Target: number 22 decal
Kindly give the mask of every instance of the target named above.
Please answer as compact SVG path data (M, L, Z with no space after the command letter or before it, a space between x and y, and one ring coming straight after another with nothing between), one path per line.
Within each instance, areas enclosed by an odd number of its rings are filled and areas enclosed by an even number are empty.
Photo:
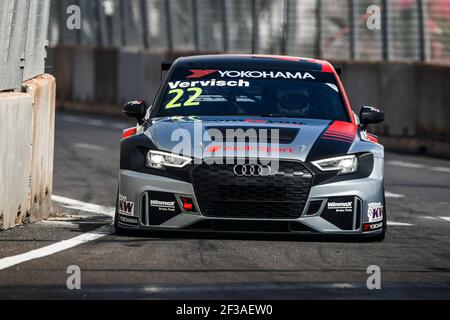
M191 88L187 89L187 92L193 92L195 93L191 96L189 98L184 104L180 103L179 102L185 92L183 89L177 89L171 90L170 89L169 94L176 94L166 106L166 109L178 108L179 107L186 106L184 107L198 106L201 104L195 100L200 97L203 92L203 89L193 87L195 88Z

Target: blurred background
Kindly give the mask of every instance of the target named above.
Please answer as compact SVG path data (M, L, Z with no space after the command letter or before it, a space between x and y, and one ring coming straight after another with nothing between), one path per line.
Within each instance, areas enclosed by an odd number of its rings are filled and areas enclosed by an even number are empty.
M450 61L450 4L448 0L337 0L330 1L317 0L61 0L53 2L51 12L50 45L79 45L103 47L132 48L162 51L217 52L244 53L266 53L321 57L328 59L341 59L382 61L402 60L444 62ZM67 7L74 4L79 6L83 14L81 29L74 31L66 28ZM367 26L371 13L378 13L379 23L374 23L372 30Z
M20 54L29 57L14 64L2 63L2 74L12 74L8 82L16 83L17 69L23 70L25 79L42 69L42 56L47 54L45 71L57 78L57 108L63 109L119 115L123 103L140 97L151 104L161 81L161 62L170 62L181 56L212 53L247 53L280 54L327 59L343 68L342 78L353 108L357 113L363 104L379 107L387 113L387 122L371 129L382 138L383 144L390 149L450 158L450 116L446 106L450 96L450 0L174 0L2 0L0 7L0 34L9 33L17 36L2 39L3 62L8 61L8 57ZM26 14L35 17L24 31L17 27ZM18 39L34 31L33 41L21 46ZM0 90L12 88L4 83L7 76L0 80ZM43 43L48 44L47 53L43 48Z

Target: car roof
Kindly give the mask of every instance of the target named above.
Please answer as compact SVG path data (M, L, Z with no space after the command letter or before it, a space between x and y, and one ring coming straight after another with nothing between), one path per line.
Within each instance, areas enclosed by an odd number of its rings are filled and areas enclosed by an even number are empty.
M264 69L264 68L271 69L304 70L312 71L334 72L330 63L324 60L320 60L308 58L289 56L246 54L217 54L215 55L203 55L182 57L175 61L174 66L177 68L219 68L232 68L235 70L240 68L247 69L251 68Z

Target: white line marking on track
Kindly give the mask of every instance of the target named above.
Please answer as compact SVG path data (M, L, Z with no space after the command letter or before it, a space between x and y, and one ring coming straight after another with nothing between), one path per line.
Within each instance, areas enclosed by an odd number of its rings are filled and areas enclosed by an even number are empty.
M427 169L431 170L435 172L439 172L450 173L450 169L449 167L435 166L428 166L423 164L419 164L410 162L406 162L397 160L393 160L391 161L387 161L386 164L388 165L406 168L415 169Z
M75 148L77 148L84 149L94 151L104 151L105 149L106 148L96 145L89 144L83 143L76 143L74 144Z
M393 161L387 161L386 163L389 165L401 167L408 168L413 168L417 169L421 168L425 168L425 165L408 162L401 161L395 160L391 160Z
M439 217L440 219L450 222L450 217L441 217L443 216Z
M88 118L73 116L65 115L61 115L57 118L63 121L80 124L93 126L102 127L113 129L117 129L122 130L126 128L130 127L130 125L126 123L121 122L117 122Z
M385 192L386 199L387 198L404 198L405 196L401 194L398 194L389 192Z
M17 255L0 259L0 271L14 266L24 262L48 256L74 247L92 241L99 239L107 235L112 233L112 225L108 225L97 229L90 232L85 233L73 238L66 240L41 248L22 254Z
M428 216L418 216L418 218L428 220L432 220L436 221L434 220L439 220L439 219L438 217Z
M450 173L450 168L444 167L434 167L430 169L434 170L432 171L441 172Z
M413 226L413 224L408 223L396 222L392 221L388 221L387 224L389 226Z
M64 207L70 209L83 211L92 213L108 215L113 217L115 212L115 208L111 207L102 206L100 205L83 202L76 200L64 197L53 195L52 200Z
M85 233L73 238L66 240L25 253L0 259L0 271L14 266L24 262L52 255L59 252L99 239L113 232L112 225L106 225L89 232ZM114 216L114 208L87 203L64 197L52 195L52 200L67 208L111 216Z

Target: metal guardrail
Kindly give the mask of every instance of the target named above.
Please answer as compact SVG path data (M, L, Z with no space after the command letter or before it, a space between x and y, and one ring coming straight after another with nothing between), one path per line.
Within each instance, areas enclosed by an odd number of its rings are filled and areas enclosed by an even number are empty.
M12 90L20 88L23 81L44 73L45 67L46 47L48 43L47 34L49 18L50 0L0 0L0 91L7 90Z
M275 53L340 59L379 60L450 61L450 0L242 0L59 0L52 3L51 44L129 47L168 51ZM64 26L68 6L76 4L81 8L81 30L70 30ZM367 26L372 17L378 18L373 29Z

